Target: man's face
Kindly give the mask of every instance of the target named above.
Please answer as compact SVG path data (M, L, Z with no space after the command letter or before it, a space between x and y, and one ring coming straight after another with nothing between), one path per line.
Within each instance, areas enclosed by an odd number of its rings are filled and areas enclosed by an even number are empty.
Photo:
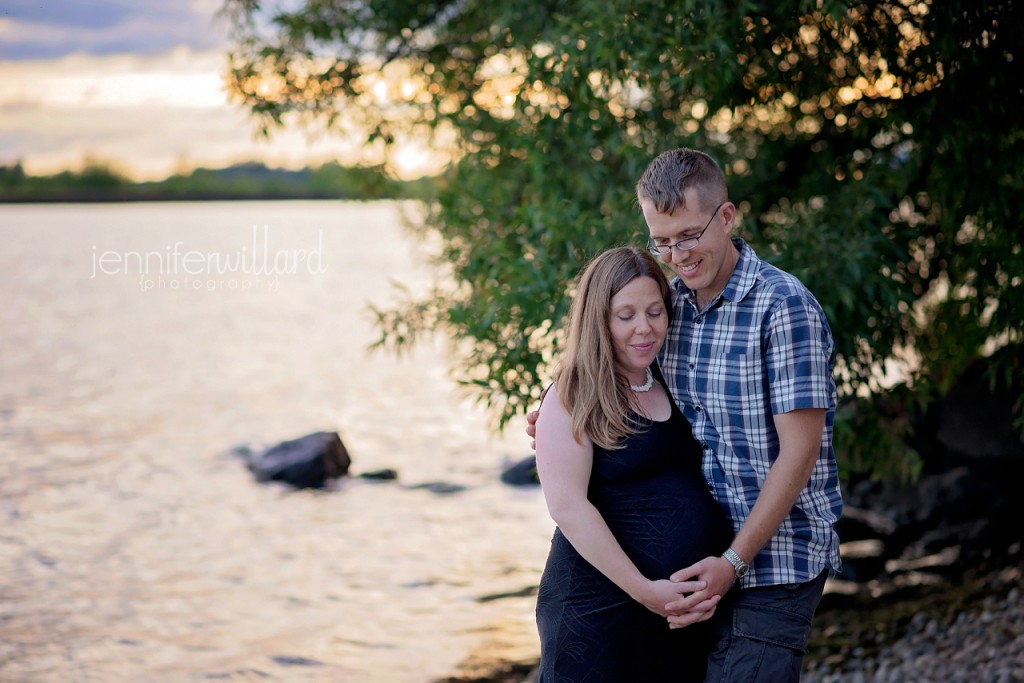
M682 250L673 247L669 253L661 257L682 280L687 287L696 292L699 298L705 301L710 300L724 289L735 267L738 254L730 238L736 209L729 201L717 206L703 206L696 191L688 188L684 193L685 207L678 207L670 214L659 213L648 200L641 202L641 208L648 227L652 243L659 245L673 245L683 240L700 236L697 244L692 249Z

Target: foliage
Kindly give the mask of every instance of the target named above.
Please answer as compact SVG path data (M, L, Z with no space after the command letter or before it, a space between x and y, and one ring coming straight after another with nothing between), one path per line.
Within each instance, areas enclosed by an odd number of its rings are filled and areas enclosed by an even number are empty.
M218 169L199 168L189 172L176 174L160 181L136 182L100 163L92 162L79 172L66 170L51 176L31 176L26 174L20 163L10 166L0 166L0 202L23 201L106 201L240 199L346 199L421 198L432 193L436 180L399 181L388 176L382 167L345 167L333 162L316 167L296 170L273 169L255 161Z
M360 199L394 198L403 196L402 183L389 177L380 166L348 168L332 161L318 167L293 170L271 169L258 162L247 162L220 169L198 168L186 174L177 174L157 183L145 185L154 188L159 187L165 195L199 198L205 197L319 198Z
M101 162L90 159L80 171L65 170L50 176L35 176L27 174L20 162L7 166L0 166L0 202L21 201L87 201L103 198L110 200L125 200L124 192L131 183L124 174Z
M1020 241L1024 175L1016 169L1024 147L1020 114L1024 109L1024 72L1020 68L1024 5L1007 0L830 0L536 1L307 0L268 10L256 0L225 0L237 32L231 59L231 88L268 132L281 125L321 123L347 134L362 127L370 144L395 145L412 136L428 136L450 147L454 159L426 220L440 237L439 264L448 278L427 296L379 313L383 344L406 345L428 331L443 330L463 343L464 377L497 412L501 424L536 401L551 372L570 282L586 258L616 243L644 241L644 227L635 206L632 187L654 154L677 145L705 149L722 162L744 219L741 232L762 256L801 277L824 305L837 339L842 396L849 407L886 392L880 370L894 363L909 391L894 392L912 407L936 398L972 357L1021 337L1024 326L1024 256ZM917 466L899 445L900 429L878 429L877 439L853 439L844 456L869 470L886 457L901 459L893 471L913 472ZM841 427L868 428L844 415Z

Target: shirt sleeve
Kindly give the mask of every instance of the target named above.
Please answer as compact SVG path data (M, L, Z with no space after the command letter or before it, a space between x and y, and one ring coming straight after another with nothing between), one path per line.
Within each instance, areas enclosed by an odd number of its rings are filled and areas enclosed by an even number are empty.
M780 299L768 315L763 337L765 365L767 369L772 414L780 414L807 408L829 408L834 386L832 371L833 342L830 330L820 307L809 295L791 294Z

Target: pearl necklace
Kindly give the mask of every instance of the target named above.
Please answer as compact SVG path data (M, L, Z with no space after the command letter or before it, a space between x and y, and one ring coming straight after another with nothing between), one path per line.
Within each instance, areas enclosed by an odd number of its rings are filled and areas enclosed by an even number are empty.
M630 387L634 392L641 393L648 392L652 388L654 380L653 375L649 366L646 371L646 382L640 385L630 385Z

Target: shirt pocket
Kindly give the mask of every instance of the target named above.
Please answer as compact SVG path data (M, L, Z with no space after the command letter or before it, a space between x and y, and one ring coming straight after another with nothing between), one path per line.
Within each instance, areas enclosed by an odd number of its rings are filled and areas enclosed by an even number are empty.
M713 356L710 361L706 399L710 410L714 408L723 424L739 427L762 420L765 413L763 389L764 366L761 354L751 351L725 352Z

